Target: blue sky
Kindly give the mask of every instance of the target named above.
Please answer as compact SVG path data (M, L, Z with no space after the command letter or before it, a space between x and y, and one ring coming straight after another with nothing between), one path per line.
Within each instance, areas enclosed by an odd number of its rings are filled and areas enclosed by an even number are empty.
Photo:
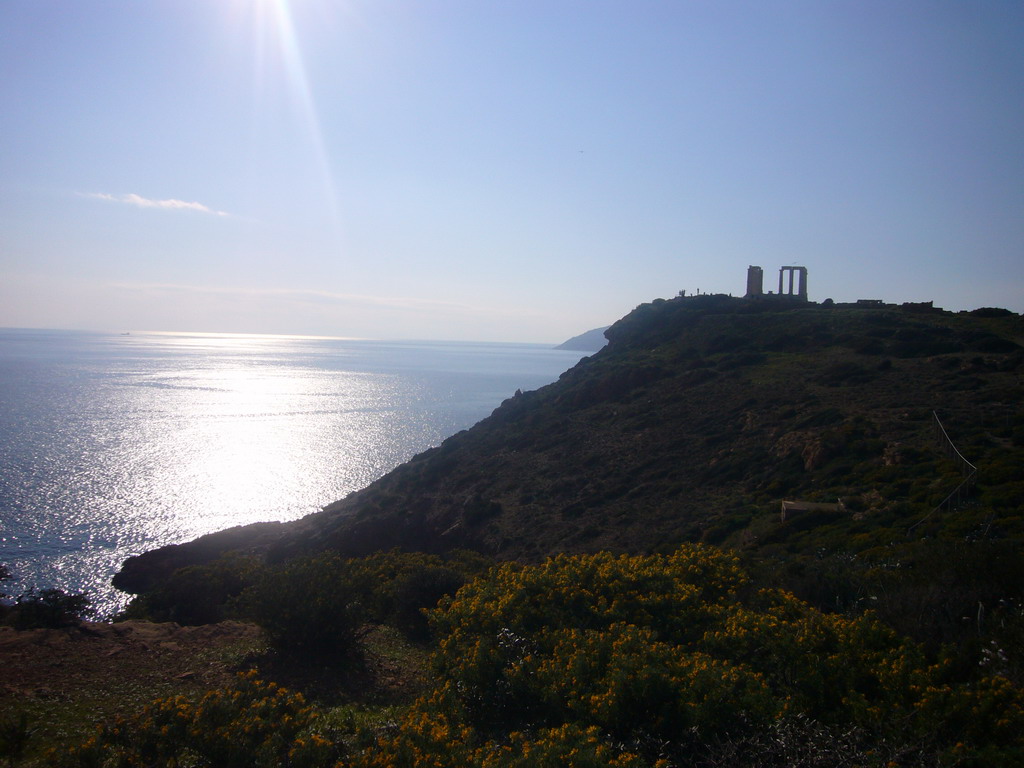
M1017 2L809 2L618 2L395 0L2 0L0 21L0 326L311 334L368 337L554 342L617 319L640 303L686 290L742 294L748 264L763 265L769 287L781 265L807 265L811 299L928 301L952 310L998 305L1024 313L1024 4Z

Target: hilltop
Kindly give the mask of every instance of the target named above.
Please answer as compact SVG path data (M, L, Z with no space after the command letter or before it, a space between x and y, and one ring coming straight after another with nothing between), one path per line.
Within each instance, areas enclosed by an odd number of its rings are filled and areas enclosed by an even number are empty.
M607 330L608 345L548 386L507 399L490 417L410 460L366 488L298 522L236 529L128 560L114 584L134 592L148 590L175 567L208 560L229 549L257 550L273 561L328 548L353 557L392 547L433 553L468 547L499 559L538 561L556 552L667 552L682 543L697 541L739 549L759 558L806 554L821 548L856 553L924 537L1015 539L1020 533L1024 484L1017 475L1024 460L1024 347L1024 319L1012 313L993 309L954 314L917 305L864 308L750 300L705 295L644 303ZM959 470L935 439L935 413L962 454L980 470L971 506L929 514L960 482ZM781 520L779 504L793 499L840 505Z

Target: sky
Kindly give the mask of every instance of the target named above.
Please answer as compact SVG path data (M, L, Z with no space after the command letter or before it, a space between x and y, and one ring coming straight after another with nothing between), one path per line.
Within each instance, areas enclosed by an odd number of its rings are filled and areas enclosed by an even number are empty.
M1024 313L1024 3L1013 2L630 0L1 0L0 5L0 327L272 333L398 339L556 342L615 321L643 302L697 292L743 294L747 265L763 266L766 288L773 288L781 265L807 266L810 299L928 301L952 311L994 305Z

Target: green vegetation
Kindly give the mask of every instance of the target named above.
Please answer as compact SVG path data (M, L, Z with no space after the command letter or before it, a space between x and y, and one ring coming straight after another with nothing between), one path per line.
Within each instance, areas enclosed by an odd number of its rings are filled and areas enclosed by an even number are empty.
M122 618L143 618L155 621L172 621L186 625L196 625L217 622L231 617L231 606L246 588L252 586L263 564L255 558L230 553L210 563L185 567L177 570L157 588L134 601Z
M36 628L57 628L75 625L81 620L90 617L93 613L91 602L86 594L68 593L60 589L52 589L38 590L32 589L14 598L0 591L0 625L10 626L20 630ZM11 579L12 575L8 567L0 563L0 584Z
M100 726L96 736L62 754L51 755L54 761L69 765L100 766L205 765L220 768L240 768L288 765L295 768L332 765L339 749L316 731L317 714L301 695L258 679L253 671L241 676L231 689L211 691L196 701L180 696L153 701L134 717L122 718Z
M144 594L132 602L121 619L142 619L204 625L227 618L253 621L263 629L272 646L284 653L298 656L343 655L353 649L357 629L368 622L390 624L411 640L422 641L428 639L428 625L423 612L489 566L490 561L474 552L456 551L443 556L403 552L394 551L347 560L332 552L297 558L271 565L232 553L207 564L180 569L153 592Z
M70 594L58 589L47 589L38 591L33 590L19 596L7 613L6 622L18 629L27 629L40 627L49 628L57 628L77 624L79 620L91 616L93 612L88 596L81 594Z
M868 614L849 617L819 612L783 590L756 588L734 554L703 545L688 545L669 555L563 555L534 566L507 563L464 585L429 615L436 639L429 690L402 710L387 710L394 720L356 716L352 708L309 705L303 697L248 673L235 686L196 698L174 697L155 701L134 716L103 724L95 737L64 754L67 765L322 766L369 768L388 766L633 766L806 765L1024 765L1024 690L990 669L961 670L946 652L929 653ZM309 582L309 600L334 586L325 581Z

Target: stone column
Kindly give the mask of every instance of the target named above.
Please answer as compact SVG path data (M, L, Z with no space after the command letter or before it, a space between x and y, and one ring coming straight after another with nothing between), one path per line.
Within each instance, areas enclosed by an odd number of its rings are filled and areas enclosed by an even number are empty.
M750 297L763 295L763 271L761 266L748 266L746 297Z

